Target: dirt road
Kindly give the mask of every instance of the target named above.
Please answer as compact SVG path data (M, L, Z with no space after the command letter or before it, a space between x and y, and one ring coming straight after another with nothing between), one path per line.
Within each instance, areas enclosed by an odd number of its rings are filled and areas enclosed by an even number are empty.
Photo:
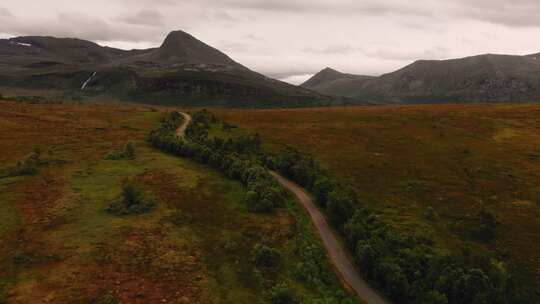
M291 181L283 177L275 172L271 172L278 182L295 195L303 206L307 209L313 223L316 227L320 235L330 259L334 266L341 280L347 287L351 289L367 304L390 304L391 302L387 300L380 295L372 288L367 283L359 274L351 260L347 254L343 245L338 239L334 231L329 225L324 216L315 205L310 195L302 188ZM191 121L191 117L185 113L179 113L184 116L185 120L177 130L176 134L180 138L184 136L186 128Z
M181 112L179 113L184 117L184 121L183 122L178 129L177 128L176 134L178 138L182 138L185 134L185 132L188 126L191 121L191 116L185 113Z
M362 300L369 304L389 304L391 302L383 297L376 291L368 285L366 281L361 277L347 254L343 245L338 239L334 231L329 225L324 216L319 210L308 193L301 187L289 180L274 172L271 173L278 181L281 184L295 195L301 203L307 210L322 239L329 256L342 282L355 292Z

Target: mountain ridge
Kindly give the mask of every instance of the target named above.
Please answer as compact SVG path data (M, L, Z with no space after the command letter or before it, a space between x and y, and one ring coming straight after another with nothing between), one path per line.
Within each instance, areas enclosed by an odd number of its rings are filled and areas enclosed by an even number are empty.
M328 102L328 98L318 93L270 78L253 71L235 61L227 55L183 31L170 32L159 47L141 50L124 50L101 46L93 42L74 38L59 38L48 36L26 36L0 40L0 87L18 87L40 89L59 89L69 95L98 96L102 95L118 97L130 101L154 102L178 105L214 105L252 107L315 105Z
M356 74L357 80L349 75L336 71L341 76L325 81L320 81L321 75L326 69L315 75L301 86L323 94L346 97L367 102L388 103L428 103L451 102L534 102L540 101L540 54L523 55L483 54L461 58L440 60L418 60L398 70L375 77L367 77Z

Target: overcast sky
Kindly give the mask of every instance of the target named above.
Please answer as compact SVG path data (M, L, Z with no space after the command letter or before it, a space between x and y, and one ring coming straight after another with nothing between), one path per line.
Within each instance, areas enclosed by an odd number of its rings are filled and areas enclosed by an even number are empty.
M159 46L168 32L179 29L186 31L203 41L223 51L240 63L266 75L297 84L327 66L345 72L370 75L378 75L395 70L418 59L445 59L485 53L527 54L540 52L540 0L417 0L413 1L393 0L93 0L89 1L71 0L1 0L0 5L0 37L7 37L25 35L47 35L88 39L104 45L122 48L145 48Z

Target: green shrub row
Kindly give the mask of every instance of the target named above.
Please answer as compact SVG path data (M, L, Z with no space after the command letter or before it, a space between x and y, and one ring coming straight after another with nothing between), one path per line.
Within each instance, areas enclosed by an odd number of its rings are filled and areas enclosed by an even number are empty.
M238 180L247 188L246 199L249 210L256 212L268 212L284 204L286 195L284 190L261 164L256 157L244 157L246 151L255 151L260 150L260 143L257 137L245 137L235 140L230 139L226 141L219 139L209 139L208 134L209 123L215 119L206 111L201 111L193 114L192 121L186 131L187 140L176 137L176 130L182 121L180 113L172 112L166 117L159 128L151 132L149 140L154 147L176 155L193 159L200 163L207 164L233 179Z
M289 147L277 154L266 158L266 165L301 185L313 193L319 206L325 211L331 224L340 232L364 275L382 291L399 303L429 303L436 304L457 303L461 304L476 303L494 304L513 303L527 303L522 299L517 298L511 277L503 263L491 257L465 250L458 253L438 252L433 245L433 241L425 237L410 235L403 235L391 226L381 221L377 216L362 205L358 197L351 188L333 181L313 158Z

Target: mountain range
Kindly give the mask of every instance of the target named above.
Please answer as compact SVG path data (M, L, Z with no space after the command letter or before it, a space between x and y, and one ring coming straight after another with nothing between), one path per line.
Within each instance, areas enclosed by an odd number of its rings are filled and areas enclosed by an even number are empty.
M301 85L296 86L270 78L249 69L218 50L182 31L172 31L165 39L160 47L142 50L124 50L101 46L92 42L78 39L30 36L5 39L0 39L0 94L4 88L27 88L43 90L55 89L72 98L113 97L123 100L174 105L215 105L237 107L286 107L343 104L430 103L453 102L540 102L540 54L521 56L489 54L449 60L419 60L397 71L376 77L341 73L330 68L326 68Z
M419 60L397 71L376 77L347 74L328 68L323 70L301 85L304 88L316 91L322 94L345 97L365 101L380 103L429 103L452 102L536 102L540 101L540 54L521 56L487 54L458 59L446 60Z
M79 39L29 36L0 40L0 87L8 87L61 90L69 94L88 96L113 96L126 100L153 103L181 105L213 105L236 106L291 106L319 104L329 98L310 90L272 79L246 68L218 50L198 40L189 34L182 31L174 31L169 34L159 48L129 51L101 46L95 43Z

